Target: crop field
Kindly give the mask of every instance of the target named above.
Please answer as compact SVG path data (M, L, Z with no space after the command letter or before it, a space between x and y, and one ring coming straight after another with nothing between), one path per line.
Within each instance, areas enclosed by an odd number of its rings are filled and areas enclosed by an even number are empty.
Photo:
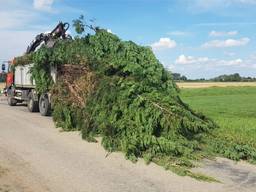
M249 87L256 87L256 82L178 82L177 84L179 88L200 88L217 87Z
M248 145L254 148L256 147L256 87L209 87L211 88L191 89L181 89L181 96L184 101L189 104L192 108L205 114L214 120L219 126L218 135L224 139L229 139L236 142L244 145Z

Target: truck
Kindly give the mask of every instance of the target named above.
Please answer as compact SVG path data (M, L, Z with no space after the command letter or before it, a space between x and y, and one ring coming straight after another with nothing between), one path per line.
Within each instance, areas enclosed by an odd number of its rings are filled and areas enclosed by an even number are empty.
M7 75L6 80L6 84L5 93L7 97L7 101L10 106L14 106L18 103L26 103L27 107L30 112L39 112L43 116L49 116L51 113L51 93L47 92L39 94L36 90L36 85L35 81L31 77L31 67L33 67L33 63L29 63L22 65L15 66L15 58L9 66ZM66 33L69 27L69 24L60 22L50 33L42 33L36 36L36 37L28 47L25 54L29 54L34 52L39 47L43 44L50 48L54 46L57 39L68 39L73 38ZM51 76L54 82L56 82L57 75L57 71L56 67L51 67L50 72L51 70ZM14 66L14 70L10 70L13 68Z

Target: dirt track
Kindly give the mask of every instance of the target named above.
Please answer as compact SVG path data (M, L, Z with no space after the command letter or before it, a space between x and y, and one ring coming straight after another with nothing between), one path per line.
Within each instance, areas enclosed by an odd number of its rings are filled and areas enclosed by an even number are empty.
M221 180L224 183L212 183L200 182L188 177L180 177L153 164L146 166L142 160L134 164L124 158L123 154L117 153L113 153L106 157L106 153L100 144L83 141L78 132L62 132L55 128L51 118L49 117L43 117L36 113L29 113L24 106L8 107L4 98L0 96L0 192L72 192L129 192L201 192L248 191L255 192L256 184L256 169L254 166L242 163L236 164L230 161L223 159L219 159L215 162L210 161L206 161L204 168L197 169Z

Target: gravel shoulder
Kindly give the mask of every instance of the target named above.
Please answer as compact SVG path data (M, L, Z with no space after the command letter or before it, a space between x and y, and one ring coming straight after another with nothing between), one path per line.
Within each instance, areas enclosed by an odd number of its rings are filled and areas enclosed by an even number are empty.
M0 192L14 192L19 191L30 192L34 191L41 192L55 191L68 192L114 192L145 192L204 192L251 191L255 191L256 175L256 167L245 163L236 163L223 159L218 159L215 161L204 161L202 168L198 168L194 171L199 171L215 177L223 182L221 183L210 183L197 181L189 177L180 177L152 163L146 166L142 159L135 164L125 159L122 153L113 153L107 156L107 152L103 149L99 143L89 143L82 140L78 132L63 132L55 128L51 117L43 117L36 113L29 113L26 107L22 106L11 107L7 106L4 96L0 98Z

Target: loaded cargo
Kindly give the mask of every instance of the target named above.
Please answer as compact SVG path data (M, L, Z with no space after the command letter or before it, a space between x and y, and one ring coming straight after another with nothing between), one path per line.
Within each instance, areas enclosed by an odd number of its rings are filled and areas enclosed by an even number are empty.
M181 170L188 175L197 177L186 168L194 166L192 161L201 150L202 138L216 128L215 123L203 115L195 112L181 100L178 94L178 89L172 78L171 72L167 71L157 59L149 47L140 46L131 41L123 41L113 34L103 29L93 27L93 34L88 34L72 39L71 37L66 38L66 34L58 35L59 38L46 38L46 42L38 50L33 43L24 56L15 58L14 67L14 74L16 67L21 86L12 85L8 87L8 98L10 106L22 101L27 102L29 111L34 112L39 110L43 116L52 114L55 125L67 131L76 130L81 131L82 138L91 141L97 142L96 137L102 137L101 143L108 152L122 151L129 160L136 161L139 157L143 158L148 162L152 161L164 166L168 166L168 169ZM44 40L44 34L35 39L39 41ZM30 76L31 84L27 82ZM41 44L35 40L36 45ZM26 74L26 79L22 76Z

